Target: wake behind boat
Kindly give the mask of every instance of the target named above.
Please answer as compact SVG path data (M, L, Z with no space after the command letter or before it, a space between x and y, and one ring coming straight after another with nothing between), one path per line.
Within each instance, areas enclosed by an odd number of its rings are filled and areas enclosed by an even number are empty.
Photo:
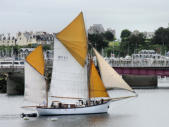
M47 88L48 85L46 81L45 72L45 63L43 55L42 46L39 46L26 57L25 68L25 99L37 103L41 105L36 107L37 111L39 115L55 115L78 114L82 114L105 113L108 111L109 105L112 101L115 101L132 97L135 97L133 96L115 98L111 98L107 93L106 88L117 88L124 89L133 92L135 92L107 62L104 59L93 47L93 50L97 59L100 71L101 77L98 73L96 68L92 60L92 56L88 55L88 46L86 33L84 21L82 12L67 26L67 27L57 34L54 43L54 57L52 74L52 78L49 93Z

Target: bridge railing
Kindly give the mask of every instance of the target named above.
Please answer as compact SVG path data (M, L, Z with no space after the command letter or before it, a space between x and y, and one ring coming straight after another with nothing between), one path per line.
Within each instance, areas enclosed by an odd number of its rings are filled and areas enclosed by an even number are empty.
M126 61L122 60L105 60L113 67L169 67L169 59L168 61L166 60L160 60L158 61L156 60L157 61L153 60L146 61L136 60L129 60L131 61L127 60Z

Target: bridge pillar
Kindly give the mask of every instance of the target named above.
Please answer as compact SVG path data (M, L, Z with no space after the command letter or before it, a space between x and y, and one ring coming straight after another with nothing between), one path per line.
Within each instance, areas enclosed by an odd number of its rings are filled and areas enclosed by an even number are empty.
M158 83L158 81L157 76L147 75L124 75L122 76L123 78L131 87L136 88L156 88Z
M15 73L17 72L11 72L13 73L8 73L7 84L7 94L10 95L20 95L18 94L22 95L24 92L24 73L23 72L19 72Z

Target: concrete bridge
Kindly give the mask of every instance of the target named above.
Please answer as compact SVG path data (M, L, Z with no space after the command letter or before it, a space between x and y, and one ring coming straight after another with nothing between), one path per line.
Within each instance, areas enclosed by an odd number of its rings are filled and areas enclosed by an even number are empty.
M157 87L157 76L169 76L169 66L163 65L157 66L140 66L136 65L126 64L122 66L122 64L115 64L117 65L112 65L115 70L120 74L121 74L123 78L127 83L133 87L142 87L146 88L151 87ZM0 65L0 73L5 73L8 75L7 82L7 94L11 95L14 94L23 94L24 82L24 64L22 65L17 65L14 64L10 65ZM51 73L52 67L52 60L48 60L50 61L46 61L47 65L46 68L49 73Z
M24 92L24 64L13 64L14 63L16 62L12 60L12 65L10 61L6 62L8 64L0 64L0 73L7 75L7 84L6 88L7 88L6 90L8 95L14 95L23 94ZM45 66L47 72L50 74L52 69L52 61L48 60L50 61L46 61L47 65L46 68Z

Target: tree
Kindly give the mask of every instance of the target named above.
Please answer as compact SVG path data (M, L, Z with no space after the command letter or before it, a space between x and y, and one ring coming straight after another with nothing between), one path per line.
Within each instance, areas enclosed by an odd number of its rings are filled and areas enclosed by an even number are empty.
M112 33L113 32L107 31L104 33L105 40L112 41L116 38L114 36Z
M123 43L124 40L125 42L127 38L128 39L130 37L131 33L132 32L127 29L125 29L121 32L121 36L120 36Z
M155 34L152 40L153 45L154 44L158 44L163 46L162 47L161 49L164 55L164 50L167 49L169 49L169 28L165 28L162 27L158 28L155 32Z
M91 43L93 47L95 47L100 53L102 49L106 47L107 47L108 43L108 41L104 40L104 36L101 32L101 34L97 33L98 34L88 34L88 39L90 44Z
M123 56L128 55L126 54L130 54L130 47L129 38L131 35L131 31L130 31L126 29L125 29L123 30L122 30L121 34L120 38L121 37L120 51L120 55Z
M137 52L137 51L142 49L143 46L144 48L145 42L145 37L143 33L138 33L140 34L131 34L131 36L129 38L130 49L130 53L132 53Z

